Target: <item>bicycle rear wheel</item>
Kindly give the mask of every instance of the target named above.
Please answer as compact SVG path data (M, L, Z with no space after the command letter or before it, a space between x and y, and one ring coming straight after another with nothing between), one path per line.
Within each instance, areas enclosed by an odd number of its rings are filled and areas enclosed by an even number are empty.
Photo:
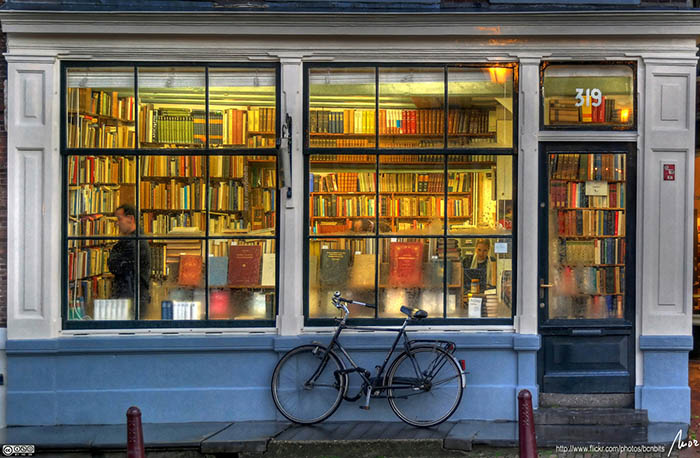
M278 410L290 421L301 424L312 424L320 422L331 416L339 406L347 389L347 375L336 376L335 372L344 368L340 359L332 352L327 352L325 347L318 345L304 345L295 348L286 353L275 367L272 378L271 387L273 400Z
M460 368L451 355L440 348L432 347L417 347L403 353L396 358L387 372L387 385L393 388L388 388L388 400L393 411L402 420L411 425L419 427L429 427L437 425L448 419L459 406L463 394L462 377ZM418 374L412 359L413 357L422 374Z

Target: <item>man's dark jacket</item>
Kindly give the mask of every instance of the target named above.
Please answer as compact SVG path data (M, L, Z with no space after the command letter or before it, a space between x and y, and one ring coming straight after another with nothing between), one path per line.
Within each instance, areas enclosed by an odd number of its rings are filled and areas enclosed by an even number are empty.
M135 262L137 241L133 239L124 239L116 243L111 250L108 260L108 266L110 271L114 276L112 288L112 298L135 298L136 283L135 280L137 274ZM150 251L148 243L146 240L139 241L140 271L140 303L142 307L146 305L150 302L149 282L150 276Z

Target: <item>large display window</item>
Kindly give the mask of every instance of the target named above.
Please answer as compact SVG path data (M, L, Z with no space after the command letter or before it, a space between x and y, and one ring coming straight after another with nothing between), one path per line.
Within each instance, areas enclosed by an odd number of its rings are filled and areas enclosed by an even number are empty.
M64 328L72 329L124 327L273 326L277 300L277 165L275 145L278 122L278 65L233 66L91 65L66 63L63 67L64 91L63 153L64 169Z
M494 66L427 65L310 64L305 67L306 106L305 111L306 223L305 315L308 324L324 324L337 314L329 301L334 291L341 291L344 297L377 304L377 309L351 308L351 318L372 323L401 318L400 306L419 307L429 312L427 323L475 323L506 324L512 322L514 298L515 145L513 140L517 94L517 68L513 63Z

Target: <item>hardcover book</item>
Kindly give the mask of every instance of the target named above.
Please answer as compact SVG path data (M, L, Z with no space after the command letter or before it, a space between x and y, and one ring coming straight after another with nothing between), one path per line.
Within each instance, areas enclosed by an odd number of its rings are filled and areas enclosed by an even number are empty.
M374 288L375 280L375 254L355 254L353 258L353 263L350 275L350 286L354 288Z
M342 285L346 283L348 279L348 275L350 258L350 250L330 249L321 250L320 275L320 281L323 286L331 286Z
M410 287L420 287L423 283L423 272L422 268L423 252L423 242L395 242L390 244L390 268L389 279L391 286Z
M236 286L251 287L260 285L260 272L262 253L262 246L258 245L232 245L229 252L228 281L229 285Z
M262 260L262 273L261 286L268 286L270 287L275 286L276 259L274 253L264 253Z
M227 285L228 273L228 257L224 256L211 256L208 261L209 273L209 285L214 287Z
M181 286L198 286L201 284L202 274L202 257L195 255L180 255L180 263L178 279L178 284Z

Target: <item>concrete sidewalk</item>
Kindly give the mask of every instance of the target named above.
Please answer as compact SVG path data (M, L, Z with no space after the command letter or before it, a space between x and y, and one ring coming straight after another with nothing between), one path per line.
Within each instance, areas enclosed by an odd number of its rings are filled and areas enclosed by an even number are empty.
M517 422L464 421L447 423L428 429L415 428L400 422L328 422L312 426L299 426L288 423L270 422L143 424L143 432L148 457L198 458L249 457L368 457L457 457L518 456ZM126 425L77 425L72 426L12 427L0 431L0 438L3 444L32 444L36 446L36 456L59 458L85 458L90 457L113 458L126 456ZM678 429L676 424L649 425L648 440L629 442L621 436L619 444L643 446L665 444L665 453L626 453L626 457L668 457L669 445ZM544 441L539 448L540 456L557 456L554 445L567 445ZM694 456L699 450L687 450L680 454L675 450L670 456ZM618 454L592 454L589 456L621 456ZM572 452L557 455L574 457L578 455Z

